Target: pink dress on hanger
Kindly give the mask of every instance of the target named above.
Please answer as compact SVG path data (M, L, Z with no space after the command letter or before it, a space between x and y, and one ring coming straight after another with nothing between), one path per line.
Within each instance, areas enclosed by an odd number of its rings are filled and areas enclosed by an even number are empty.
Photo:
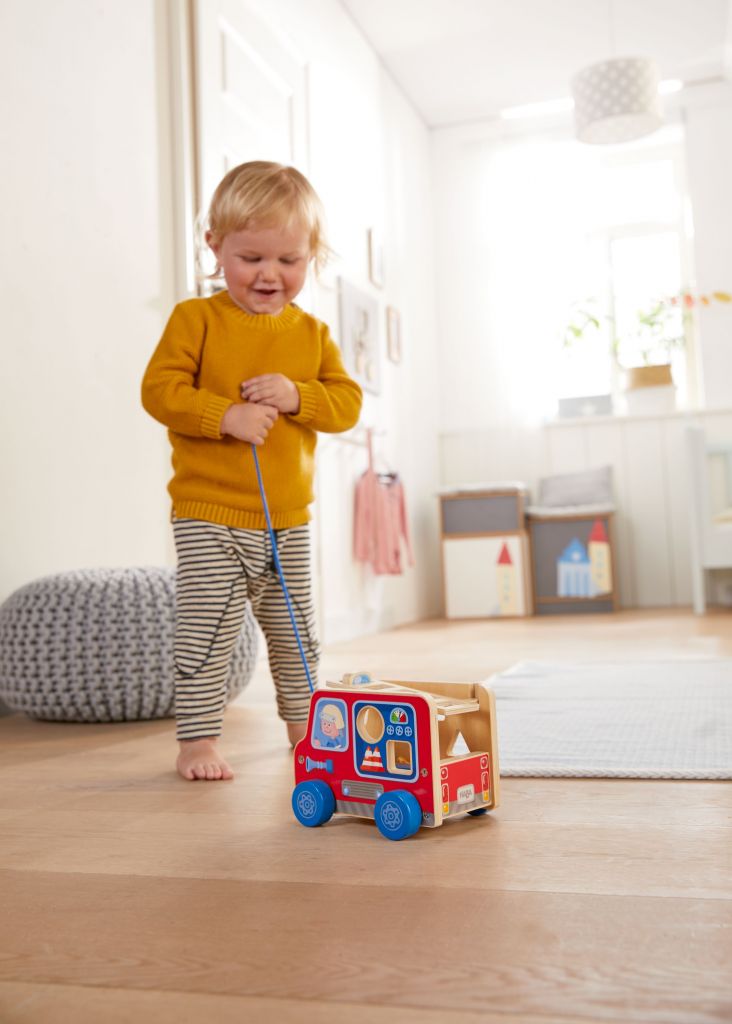
M409 531L404 490L402 483L396 474L377 474L373 466L372 431L367 430L368 467L356 484L354 507L354 556L358 562L369 563L376 575L403 573L401 543L405 546L409 566L415 565Z

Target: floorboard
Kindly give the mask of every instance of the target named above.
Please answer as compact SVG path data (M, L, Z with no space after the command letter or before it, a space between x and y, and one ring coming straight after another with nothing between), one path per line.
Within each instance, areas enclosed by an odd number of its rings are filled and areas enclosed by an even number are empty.
M402 843L387 843L370 822L335 817L324 829L302 829L290 814L291 760L282 725L274 714L265 666L261 664L251 689L226 714L226 745L237 775L233 783L184 783L171 770L174 751L170 721L111 726L37 723L18 715L0 720L0 896L3 926L0 936L0 1021L15 1024L154 1021L353 1022L469 1022L492 1024L588 1024L593 1021L706 1024L732 1020L732 787L725 783L586 779L504 779L501 808L484 818L453 820ZM599 616L589 625L567 618L509 623L428 623L337 646L325 652L325 674L359 670L406 678L479 679L522 658L646 658L732 656L732 616L697 617L677 612Z

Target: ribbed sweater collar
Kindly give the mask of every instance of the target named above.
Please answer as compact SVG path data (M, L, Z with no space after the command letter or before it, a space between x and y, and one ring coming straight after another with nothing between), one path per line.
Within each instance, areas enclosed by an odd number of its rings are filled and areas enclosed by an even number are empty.
M294 326L303 316L302 310L293 304L287 305L279 315L258 314L254 315L247 312L235 303L227 291L220 291L213 296L213 301L219 303L228 313L237 315L248 328L270 333L280 332Z

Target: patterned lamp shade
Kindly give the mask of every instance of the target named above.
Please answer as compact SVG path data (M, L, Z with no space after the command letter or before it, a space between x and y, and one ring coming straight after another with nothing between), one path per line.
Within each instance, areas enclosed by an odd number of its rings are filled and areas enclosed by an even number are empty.
M662 113L658 91L659 75L655 61L643 58L618 58L589 66L577 73L572 82L575 110L576 135L580 141L592 144L609 144L626 142L651 133L662 125Z

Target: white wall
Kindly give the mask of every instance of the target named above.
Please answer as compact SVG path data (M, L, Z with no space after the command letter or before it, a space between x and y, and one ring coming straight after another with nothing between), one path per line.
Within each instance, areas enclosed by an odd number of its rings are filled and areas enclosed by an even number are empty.
M686 111L687 166L694 225L694 254L697 284L700 292L719 290L732 291L732 94L732 82L702 91ZM715 304L699 310L702 385L708 409L732 406L732 317L729 307Z
M2 269L5 291L3 438L0 597L39 575L76 567L163 563L171 560L165 484L169 476L169 452L164 433L139 407L139 379L174 301L170 144L171 122L164 0L36 2L6 0L0 12L0 123L7 126L3 149L4 218ZM387 249L387 284L377 295L383 312L388 302L401 309L405 357L400 367L387 363L382 330L382 393L367 398L363 420L382 432L376 443L382 459L401 472L408 491L418 565L402 577L376 580L350 560L352 484L365 467L365 449L330 441L323 447L318 495L322 615L326 640L408 621L436 611L439 587L436 543L437 427L434 415L437 364L433 298L429 135L337 0L274 0L260 5L262 16L280 22L309 61L310 172L327 208L332 242L342 259L335 270L368 290L366 231L373 224L382 226ZM337 297L332 273L315 295L317 314L337 328Z
M170 253L165 182L169 174L160 82L165 77L152 3L146 0L117 3L5 0L0 8L0 123L3 127L1 276L4 287L2 440L1 473L4 497L0 510L0 599L35 576L69 568L163 562L167 531L162 508L149 500L158 485L163 458L157 429L139 408L139 376L171 299L168 277Z

